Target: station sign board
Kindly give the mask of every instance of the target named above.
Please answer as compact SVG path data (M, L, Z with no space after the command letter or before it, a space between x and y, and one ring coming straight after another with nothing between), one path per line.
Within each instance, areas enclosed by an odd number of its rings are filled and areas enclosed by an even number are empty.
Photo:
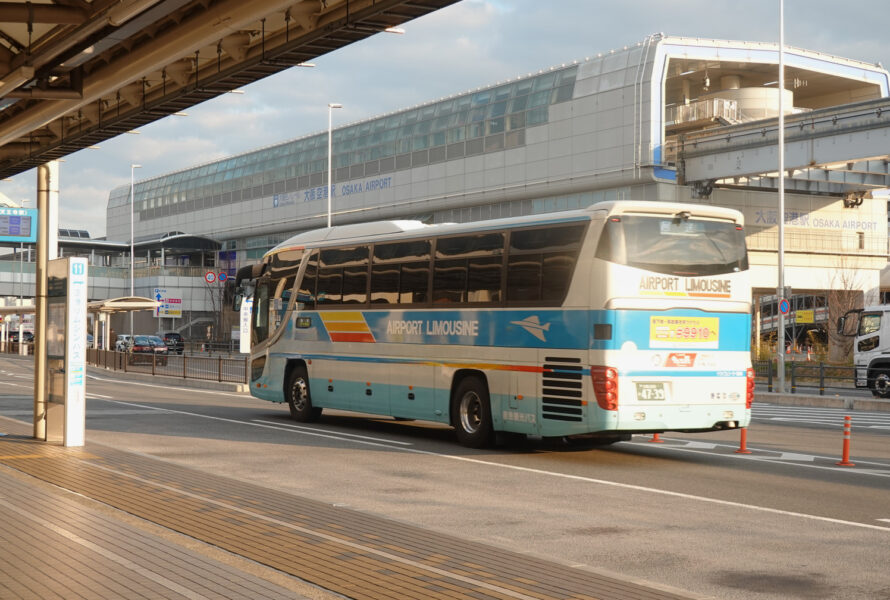
M0 242L36 242L37 237L38 219L38 209L31 209L7 207L0 207Z

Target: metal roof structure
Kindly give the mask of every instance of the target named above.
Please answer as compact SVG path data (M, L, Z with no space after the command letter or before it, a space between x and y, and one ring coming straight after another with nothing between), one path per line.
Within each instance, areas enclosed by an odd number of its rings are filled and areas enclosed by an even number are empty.
M134 296L135 297L122 297L100 300L90 301L87 306L87 311L91 313L104 313L109 314L113 313L139 311L144 310L155 310L158 306L158 302L150 298ZM0 306L0 315L25 314L34 314L36 310L36 305L24 305L22 306Z
M457 0L40 0L13 0L0 3L0 178L9 177L235 89L452 4Z

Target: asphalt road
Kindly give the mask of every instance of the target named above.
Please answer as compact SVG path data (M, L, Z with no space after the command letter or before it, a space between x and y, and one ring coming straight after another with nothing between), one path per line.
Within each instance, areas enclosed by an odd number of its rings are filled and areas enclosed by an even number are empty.
M890 413L853 413L852 467L840 467L842 410L756 405L747 443L753 454L737 454L740 433L666 434L659 445L644 435L606 449L579 450L537 438L505 449L471 450L458 446L450 429L435 425L370 418L330 410L318 424L305 425L290 421L286 408L236 393L204 391L153 384L115 381L112 375L88 378L87 443L108 444L357 510L591 569L637 578L720 599L890 599ZM31 419L31 361L0 358L0 415L29 423Z

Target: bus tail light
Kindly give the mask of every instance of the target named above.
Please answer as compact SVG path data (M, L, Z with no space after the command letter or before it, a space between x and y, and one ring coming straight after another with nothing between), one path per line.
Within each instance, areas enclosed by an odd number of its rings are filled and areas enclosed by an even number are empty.
M754 397L755 377L755 373L753 368L748 368L746 371L746 409L751 409Z
M618 409L618 373L615 368L603 366L591 366L591 373L594 391L598 404L602 409L614 411Z

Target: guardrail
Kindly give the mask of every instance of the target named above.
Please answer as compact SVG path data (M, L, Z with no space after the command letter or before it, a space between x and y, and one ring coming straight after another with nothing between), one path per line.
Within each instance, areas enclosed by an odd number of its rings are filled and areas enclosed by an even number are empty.
M855 389L855 368L851 366L840 366L823 363L790 361L785 363L786 375L786 381L790 382L791 394L797 393L800 388L818 388L820 395L825 395L826 390L841 391L849 391ZM773 383L778 373L776 365L773 361L754 361L753 365L756 377L766 381L769 393L773 391Z
M248 366L246 357L208 356L179 355L175 354L163 355L147 354L87 349L87 363L93 365L116 371L133 372L184 378L233 383L247 383Z

